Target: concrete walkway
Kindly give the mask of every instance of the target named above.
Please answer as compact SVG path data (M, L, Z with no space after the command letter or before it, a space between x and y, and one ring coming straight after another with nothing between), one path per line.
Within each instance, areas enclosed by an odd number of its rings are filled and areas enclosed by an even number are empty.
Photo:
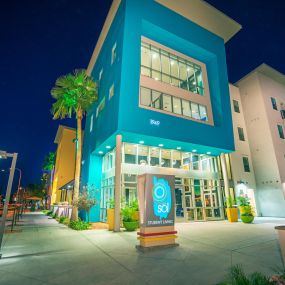
M179 236L178 242L181 246L174 248L154 251L142 254L136 251L136 233L121 232L116 234L105 230L98 230L79 232L74 231L39 213L26 214L17 229L21 230L14 233L7 233L4 240L3 257L0 261L0 284L8 285L75 284L87 285L92 284L157 284L192 284L196 285L214 284L224 279L231 264L242 264L247 272L260 271L269 275L282 266L276 234L274 229L275 225L285 224L285 219L257 219L255 224L249 225L241 223L231 224L226 222L186 223L177 225Z

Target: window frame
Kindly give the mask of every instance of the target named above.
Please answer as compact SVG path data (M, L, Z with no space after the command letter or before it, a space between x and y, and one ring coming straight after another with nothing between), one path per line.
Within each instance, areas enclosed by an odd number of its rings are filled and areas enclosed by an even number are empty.
M281 139L285 139L284 130L282 125L281 124L277 124L277 128L280 140Z
M93 130L93 125L94 115L92 112L92 115L90 117L90 124L89 128L90 134Z
M117 56L117 42L115 42L112 48L111 57L111 65L113 65L116 60Z
M109 91L109 100L111 100L115 93L114 83L110 86Z
M272 97L270 97L271 101L271 103L273 110L279 111L278 110L277 102L276 98Z
M248 172L247 173L251 172L250 168L249 157L247 156L242 156L242 157L244 172Z
M245 141L245 137L244 130L243 128L238 126L237 128L239 140L241 141Z
M240 102L234 99L233 100L233 106L234 112L239 113L240 113L239 103Z

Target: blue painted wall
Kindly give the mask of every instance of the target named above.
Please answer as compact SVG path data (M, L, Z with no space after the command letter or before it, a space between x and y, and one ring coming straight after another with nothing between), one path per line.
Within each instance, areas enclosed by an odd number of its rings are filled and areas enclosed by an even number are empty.
M230 151L234 150L234 144L227 73L225 49L224 40L161 5L151 0L145 0L141 6L141 1L137 0L126 0L126 8L124 40L122 70L121 74L122 80L120 95L119 130L131 133L154 136L164 139L174 140L178 142L187 142L199 145L204 145ZM141 37L142 35L155 41L171 48L205 63L206 64L210 90L214 121L214 127L204 124L144 109L138 107L139 103L140 54ZM159 127L150 125L150 118L161 122Z

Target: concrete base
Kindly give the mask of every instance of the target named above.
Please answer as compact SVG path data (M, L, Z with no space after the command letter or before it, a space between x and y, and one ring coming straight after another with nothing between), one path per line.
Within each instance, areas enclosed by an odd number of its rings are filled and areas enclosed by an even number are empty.
M156 246L144 247L140 245L136 245L136 249L141 252L145 253L146 252L150 252L156 250L162 249L176 247L180 245L177 243L172 243L174 244L160 245Z

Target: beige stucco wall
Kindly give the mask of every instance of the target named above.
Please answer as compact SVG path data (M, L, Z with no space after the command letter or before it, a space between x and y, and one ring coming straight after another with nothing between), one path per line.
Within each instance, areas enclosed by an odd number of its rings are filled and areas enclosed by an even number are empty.
M251 200L251 202L256 210L258 215L258 209L259 207L256 202L256 185L254 171L248 137L246 126L244 118L244 114L241 101L239 89L231 84L229 86L231 101L231 105L233 125L235 146L236 151L230 154L233 178L234 182L236 196L240 196L242 194L247 194ZM250 172L244 172L243 160L242 159L243 155L249 158ZM240 141L238 134L238 127L243 128L245 139L245 141ZM240 113L235 112L234 109L233 100L238 101ZM237 183L241 181L246 183Z
M278 216L285 217L285 203L281 181L281 170L284 174L284 165L280 167L280 153L285 153L284 143L280 141L277 130L277 121L281 120L280 112L274 111L270 100L271 94L274 98L281 91L279 83L264 78L264 76L257 72L255 72L238 82L245 118L255 174L256 179L258 203L260 206L260 213L264 216Z

